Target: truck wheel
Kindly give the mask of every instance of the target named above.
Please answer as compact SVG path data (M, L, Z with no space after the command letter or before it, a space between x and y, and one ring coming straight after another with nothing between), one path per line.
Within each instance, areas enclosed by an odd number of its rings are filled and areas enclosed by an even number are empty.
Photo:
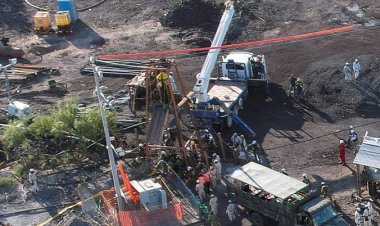
M255 212L252 212L250 215L250 219L252 222L254 226L264 226L264 224L263 217L259 214Z
M226 124L227 128L231 128L233 123L232 120L231 116L227 116L226 119Z

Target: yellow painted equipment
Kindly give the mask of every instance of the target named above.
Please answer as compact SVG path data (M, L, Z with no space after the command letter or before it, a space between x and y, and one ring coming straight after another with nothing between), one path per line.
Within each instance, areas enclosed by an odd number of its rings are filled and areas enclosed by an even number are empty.
M71 31L72 22L71 19L69 12L70 11L58 11L55 15L55 20L57 27L57 32L60 33L70 33Z
M34 24L34 29L37 31L50 31L52 26L51 25L51 19L50 14L49 12L41 11L37 11L33 18Z

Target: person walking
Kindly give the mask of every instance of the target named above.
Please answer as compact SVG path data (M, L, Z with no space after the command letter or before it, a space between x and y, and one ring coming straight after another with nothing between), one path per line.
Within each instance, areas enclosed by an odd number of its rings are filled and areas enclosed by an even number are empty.
M195 188L195 189L197 192L199 197L202 201L206 200L206 197L204 188L204 184L199 181L201 180L197 180L196 182L197 184Z
M288 79L289 83L289 86L288 97L290 97L292 93L294 96L296 92L296 79L292 73Z
M303 175L302 173L302 178L303 176L302 182L308 185L307 188L307 192L309 192L311 188L311 183L307 176L308 175L304 173Z
M209 201L209 204L213 213L217 216L218 214L218 201L217 197L213 194L211 194L210 197L211 197Z
M340 140L340 143L338 147L339 153L339 157L340 161L339 164L341 164L345 166L346 164L347 166L346 159L346 148L343 140Z
M303 90L303 84L301 78L297 78L296 83L296 87L297 99L302 101L303 99L304 101Z
M361 216L360 212L361 210L360 208L356 208L355 215L355 222L356 226L361 226Z
M325 184L325 182L321 182L321 190L320 194L325 198L329 198L330 200L331 202L332 200L332 199L330 191L328 185Z
M345 77L345 81L351 81L352 79L352 70L349 63L347 62L346 61L344 68L343 67L343 72Z
M353 62L353 66L354 78L356 82L359 77L361 69L360 63L359 63L358 59L355 59L354 64Z
M227 214L230 222L231 223L235 220L236 208L235 203L234 205L230 199L228 202L228 203L226 211Z

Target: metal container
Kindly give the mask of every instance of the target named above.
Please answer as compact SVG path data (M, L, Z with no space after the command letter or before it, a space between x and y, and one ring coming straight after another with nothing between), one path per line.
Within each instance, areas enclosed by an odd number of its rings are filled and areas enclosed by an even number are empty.
M49 30L51 27L51 19L50 14L49 12L41 11L37 11L33 18L34 26L34 28L37 30L43 29L45 30Z
M69 26L71 24L71 20L70 16L69 11L58 11L55 15L55 21L57 26Z
M58 7L59 11L69 11L70 17L72 22L74 23L78 19L78 15L76 7L76 1L74 0L58 0Z

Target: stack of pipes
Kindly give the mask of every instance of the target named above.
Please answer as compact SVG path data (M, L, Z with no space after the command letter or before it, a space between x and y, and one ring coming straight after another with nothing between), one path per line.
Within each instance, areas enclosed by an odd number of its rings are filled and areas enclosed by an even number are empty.
M130 60L126 59L96 59L95 64L103 74L105 76L128 76L132 77L137 75L145 71L148 67L150 63L149 61ZM81 70L81 74L86 75L92 75L93 71L93 67L89 64L86 64Z

